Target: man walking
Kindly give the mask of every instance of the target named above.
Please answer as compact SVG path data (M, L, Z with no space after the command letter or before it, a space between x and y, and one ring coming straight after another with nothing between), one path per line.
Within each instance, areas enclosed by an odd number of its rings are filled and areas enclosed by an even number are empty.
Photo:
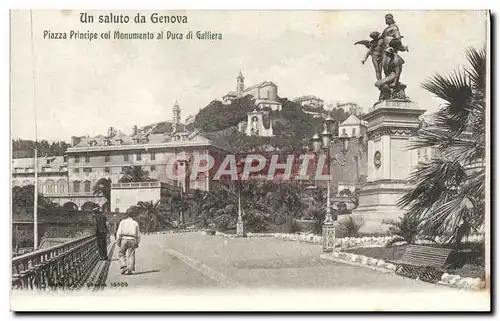
M96 223L96 235L99 254L101 260L107 260L107 242L109 230L107 225L107 221L105 216L100 212L99 206L93 207L94 216Z
M138 248L140 240L140 231L138 223L132 219L138 214L137 209L133 208L128 208L126 215L126 219L122 220L119 225L117 231L116 236L117 240L117 244L119 248L119 261L121 270L121 274L131 275L135 270L135 250Z

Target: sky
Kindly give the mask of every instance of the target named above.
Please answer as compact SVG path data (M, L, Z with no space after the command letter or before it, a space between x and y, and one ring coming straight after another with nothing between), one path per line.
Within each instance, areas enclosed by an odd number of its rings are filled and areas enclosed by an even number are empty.
M353 45L356 41L366 39L371 31L383 31L385 11L121 11L86 11L95 16L112 13L126 14L132 18L139 12L148 18L154 12L164 15L188 15L188 24L97 24L81 24L79 11L32 11L33 42L31 42L30 13L26 10L11 12L11 138L58 140L70 141L71 136L105 134L110 125L130 135L133 125L142 126L172 118L172 110L175 100L179 101L182 112L182 119L195 114L209 103L236 89L236 78L240 69L245 78L245 87L268 80L278 85L278 96L291 99L303 95L315 95L324 99L325 103L354 102L362 106L365 112L378 100L378 90L374 87L375 77L371 61L361 64L367 48ZM485 11L392 11L409 52L400 53L405 61L401 81L407 85L406 94L422 108L430 112L435 112L441 102L421 87L421 83L436 73L446 74L467 63L464 52L467 47L481 48L486 45L487 15ZM52 40L42 38L45 30L53 32L86 31L156 32L170 30L175 32L208 31L223 33L223 41L191 40Z

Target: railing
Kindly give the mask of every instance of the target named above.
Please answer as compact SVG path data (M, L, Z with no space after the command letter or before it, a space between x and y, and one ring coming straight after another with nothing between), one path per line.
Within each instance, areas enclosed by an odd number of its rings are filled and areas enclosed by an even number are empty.
M154 181L150 182L141 182L121 183L114 183L112 184L112 188L127 188L146 187L159 187L161 186L161 182L157 181Z
M11 284L14 289L37 290L51 290L62 289L67 290L80 288L85 282L98 260L98 253L96 237L91 235L45 249L36 251L12 258L12 279Z

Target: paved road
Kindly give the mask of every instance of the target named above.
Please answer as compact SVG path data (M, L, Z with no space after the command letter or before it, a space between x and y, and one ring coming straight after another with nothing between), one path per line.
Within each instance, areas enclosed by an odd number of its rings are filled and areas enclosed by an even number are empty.
M251 238L231 239L218 236L210 236L198 233L167 235L152 235L144 236L136 255L137 266L135 275L121 275L115 249L108 276L107 283L121 282L131 288L169 289L174 288L204 288L208 289L241 287L248 288L307 288L364 289L371 290L375 288L393 291L424 291L449 290L441 286L422 282L390 274L386 274L369 269L321 259L321 247L317 245L297 242L289 242L272 238Z

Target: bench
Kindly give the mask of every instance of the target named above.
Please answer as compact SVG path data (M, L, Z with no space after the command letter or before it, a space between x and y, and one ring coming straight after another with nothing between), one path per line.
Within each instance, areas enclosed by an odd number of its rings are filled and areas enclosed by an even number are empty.
M448 258L453 250L449 249L426 246L409 245L406 250L403 256L400 260L389 262L396 265L396 273L406 276L426 281L433 281L440 280L443 273L447 271L447 267L446 262Z

